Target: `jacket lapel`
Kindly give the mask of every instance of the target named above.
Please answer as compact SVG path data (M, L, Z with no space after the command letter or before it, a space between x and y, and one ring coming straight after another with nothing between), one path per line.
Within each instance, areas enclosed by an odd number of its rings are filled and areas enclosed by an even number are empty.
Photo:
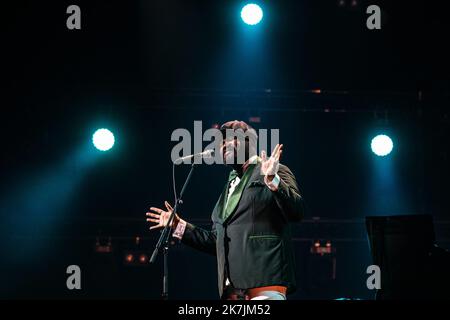
M241 180L234 191L231 195L227 203L229 184L232 179L229 179L226 192L223 203L224 203L224 207L222 211L222 217L223 221L225 221L232 216L236 209L241 198L243 192L248 184L252 179L255 167L258 165L254 164L250 164L241 179Z
M229 183L230 182L226 183L222 192L218 200L214 209L213 216L214 217L215 216L218 221L216 222L222 223L223 221L223 214L224 208L226 201L229 187Z

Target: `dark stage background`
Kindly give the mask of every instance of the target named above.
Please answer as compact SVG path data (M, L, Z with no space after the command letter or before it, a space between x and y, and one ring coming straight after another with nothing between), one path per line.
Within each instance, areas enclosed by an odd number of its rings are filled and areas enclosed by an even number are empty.
M367 215L432 214L440 247L450 247L449 165L449 84L448 14L440 1L358 1L340 6L338 1L259 1L265 12L263 23L252 29L242 23L238 15L243 1L23 1L3 7L4 26L2 73L4 79L1 116L0 271L0 298L132 298L159 299L162 282L162 255L156 265L132 266L123 264L126 252L151 252L159 234L148 230L144 215L149 206L163 206L163 200L172 201L170 152L175 143L169 140L173 129L186 128L193 133L193 120L202 121L204 130L218 123L236 119L247 121L256 128L279 128L284 151L282 160L296 175L307 205L305 221L293 227L299 289L291 298L312 299L356 298L373 299L374 293L366 288L366 267L372 264L363 220ZM215 258L176 244L170 252L170 294L172 299L218 299ZM224 167L198 166L185 197L180 216L209 228L209 217L229 171ZM315 240L330 241L336 250L336 280L329 280L331 257L314 257L308 251ZM90 140L94 130L105 126L115 133L116 143L112 150L103 154L94 149ZM376 158L369 148L372 137L382 131L393 137L394 151L385 159ZM382 8L382 30L367 30L365 7L376 3ZM66 266L78 264L82 271L82 291L66 289ZM82 30L66 29L66 9L71 3L81 6ZM96 244L105 245L110 241L112 253L96 253ZM188 167L176 167L179 187Z

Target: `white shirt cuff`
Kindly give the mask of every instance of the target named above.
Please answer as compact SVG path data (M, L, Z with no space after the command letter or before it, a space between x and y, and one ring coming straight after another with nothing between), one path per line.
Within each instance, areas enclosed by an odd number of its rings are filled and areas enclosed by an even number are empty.
M173 237L178 239L181 240L184 234L187 222L181 219L180 219L175 230L174 231L172 235L173 235Z
M278 174L275 174L274 178L270 182L267 177L267 176L264 177L264 181L265 183L271 191L277 191L280 182L280 178Z

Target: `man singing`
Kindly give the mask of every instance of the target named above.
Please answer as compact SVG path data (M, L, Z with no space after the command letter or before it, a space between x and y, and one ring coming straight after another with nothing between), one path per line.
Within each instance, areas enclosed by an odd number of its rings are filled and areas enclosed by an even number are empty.
M223 140L220 151L223 162L233 168L211 216L213 225L211 230L205 230L187 222L176 215L172 223L173 235L187 245L217 257L219 294L222 299L241 300L286 300L286 295L295 291L295 266L290 229L290 222L299 222L304 214L303 200L294 176L288 167L279 163L283 145L278 143L269 159L263 150L260 157L256 156L257 135L255 130L244 122L235 120L223 124L220 129L223 135ZM161 228L165 226L173 209L166 200L165 205L167 211L153 207L147 213L147 220L155 224L150 229ZM245 140L234 138L225 133L231 131L245 133ZM244 154L244 161L239 164L237 154Z

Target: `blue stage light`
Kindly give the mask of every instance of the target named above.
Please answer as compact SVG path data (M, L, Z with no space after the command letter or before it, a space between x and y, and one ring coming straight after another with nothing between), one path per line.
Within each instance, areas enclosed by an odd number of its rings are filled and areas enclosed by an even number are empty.
M114 144L115 140L113 133L109 130L104 128L100 129L99 129L93 134L92 141L94 145L98 150L102 151L106 151L112 148Z
M393 143L391 138L389 136L385 135L381 134L383 135L378 135L372 139L371 146L372 151L378 156L385 156L392 152L393 147Z
M263 12L261 8L261 7L256 4L247 4L242 8L241 13L241 17L244 22L249 25L255 25L259 23L262 20L263 16Z

